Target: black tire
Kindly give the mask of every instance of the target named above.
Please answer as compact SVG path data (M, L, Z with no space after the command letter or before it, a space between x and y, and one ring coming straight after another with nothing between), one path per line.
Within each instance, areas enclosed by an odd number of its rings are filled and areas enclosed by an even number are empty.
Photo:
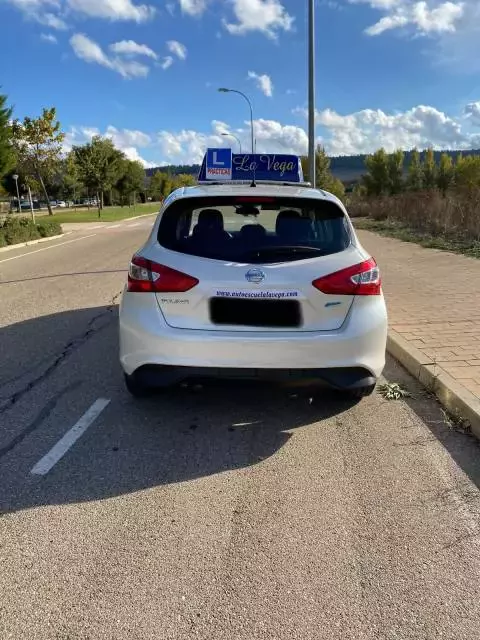
M150 396L153 392L152 388L142 384L134 374L132 375L124 374L124 378L126 387L129 392L133 397L138 398L144 398Z
M370 396L374 391L377 385L375 384L370 385L349 390L350 397L357 399L361 399Z

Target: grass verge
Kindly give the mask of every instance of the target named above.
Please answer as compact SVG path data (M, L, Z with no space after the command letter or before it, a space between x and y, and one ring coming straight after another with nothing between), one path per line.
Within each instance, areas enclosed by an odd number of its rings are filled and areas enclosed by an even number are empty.
M480 241L473 239L469 240L438 235L434 236L429 234L423 233L392 220L374 220L370 218L354 218L352 221L356 229L372 231L384 236L395 238L403 241L416 243L424 247L453 252L475 258L480 259Z
M136 208L126 206L124 207L107 207L102 210L100 218L98 216L98 210L94 208L89 209L79 209L76 211L72 209L67 210L63 209L54 209L54 215L48 217L60 223L68 223L73 222L77 223L88 222L110 222L152 213L157 213L160 208L160 203L151 203L136 205ZM42 216L42 220L46 216Z
M22 243L62 234L62 229L59 222L51 219L39 220L34 224L30 218L16 218L8 218L0 222L0 247Z

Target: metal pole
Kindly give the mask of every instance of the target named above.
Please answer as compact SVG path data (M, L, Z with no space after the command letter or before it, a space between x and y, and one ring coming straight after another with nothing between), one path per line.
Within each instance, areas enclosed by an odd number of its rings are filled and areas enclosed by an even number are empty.
M309 147L308 151L309 159L309 167L310 181L314 189L316 186L315 129L315 44L315 15L314 0L308 0L309 4L308 21L308 81L308 121L309 119L308 127Z
M250 112L251 136L251 150L252 156L255 152L254 131L253 109L252 104L250 100L247 95L240 91L235 89L223 88L219 88L218 91L225 93L236 93L242 96L247 102L249 106Z
M226 137L230 137L234 138L237 142L239 146L239 152L241 155L242 151L242 147L240 139L235 135L230 133L222 133L221 135Z
M35 224L35 215L34 211L32 198L30 186L27 184L28 193L29 197L30 208L31 210L31 215L33 223Z
M13 177L15 181L16 185L17 199L17 212L20 213L21 211L20 200L18 182L18 178L19 176L15 174Z

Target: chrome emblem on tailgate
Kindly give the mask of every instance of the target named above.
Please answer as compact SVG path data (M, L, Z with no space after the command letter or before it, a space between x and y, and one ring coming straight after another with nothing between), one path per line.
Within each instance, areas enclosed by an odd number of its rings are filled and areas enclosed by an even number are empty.
M255 269L250 269L245 275L245 277L248 282L255 283L261 283L265 278L265 274L262 270L254 268Z

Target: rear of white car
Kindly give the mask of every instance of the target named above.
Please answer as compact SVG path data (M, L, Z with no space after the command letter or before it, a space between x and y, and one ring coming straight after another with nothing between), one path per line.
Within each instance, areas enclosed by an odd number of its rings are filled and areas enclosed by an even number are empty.
M378 267L360 245L342 203L328 193L303 187L259 185L255 187L229 184L202 186L179 190L167 199L144 246L132 259L120 310L120 356L128 387L136 395L150 388L195 379L218 377L249 378L297 382L318 380L361 396L371 392L384 366L387 320Z

